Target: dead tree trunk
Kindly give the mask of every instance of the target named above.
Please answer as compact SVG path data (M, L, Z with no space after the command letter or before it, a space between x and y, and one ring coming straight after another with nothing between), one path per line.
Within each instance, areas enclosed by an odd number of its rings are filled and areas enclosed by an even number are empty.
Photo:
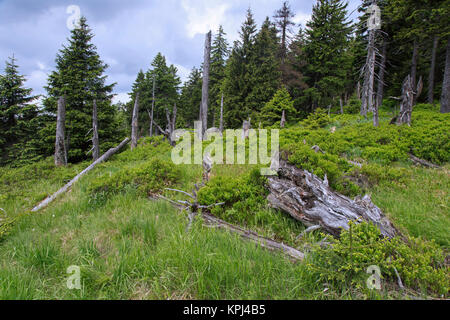
M204 53L203 73L202 90L202 104L201 109L202 131L202 140L203 138L208 126L207 121L208 108L209 88L209 79L210 63L211 41L211 30L206 35Z
M429 104L433 104L434 100L434 83L435 73L436 59L437 49L439 41L439 37L435 35L433 39L433 45L431 57L431 61L428 79L428 99L427 99Z
M379 68L378 77L377 93L376 98L376 106L379 107L382 105L384 90L384 79L385 71L387 56L387 41L383 39L382 54Z
M152 103L151 112L149 116L150 118L150 126L149 130L150 136L151 138L153 135L153 118L154 114L155 98L155 74L153 77L153 81L152 98Z
M343 114L344 114L343 105L343 101L341 96L340 99L340 113Z
M280 125L281 128L284 128L285 126L286 119L285 116L285 111L283 108L282 115Z
M411 69L410 73L411 77L411 84L412 88L415 88L416 86L416 80L417 66L418 52L419 46L418 48L418 43L417 39L414 39L413 50L412 58L411 63ZM415 103L415 98L414 100L414 105Z
M243 122L243 126L242 139L250 138L249 137L249 131L251 127L250 125L250 121L244 120Z
M268 197L269 204L274 208L282 210L307 226L320 225L320 227L334 236L339 236L342 229L349 229L349 221L356 221L361 222L365 221L374 223L380 230L382 235L391 238L399 234L378 207L374 205L368 196L361 199L357 199L353 200L331 190L326 183L310 172L302 170L281 159L278 173L278 177L269 177L267 186L270 193Z
M441 98L441 105L440 112L443 113L449 113L450 111L450 35L447 42L446 55L446 59L444 75Z
M138 123L139 109L139 93L137 93L136 96L135 101L132 118L132 125L131 144L131 150L132 150L137 147L139 127Z
M360 81L358 81L356 89L356 95L358 100L361 100L361 86Z
M364 80L362 98L361 115L366 117L368 112L373 111L374 106L373 101L373 94L375 62L375 31L370 29L369 34L368 51L365 65L363 69L364 75Z
M128 143L130 139L127 138L121 142L117 147L109 149L107 152L94 162L81 172L73 179L55 193L49 197L48 197L38 205L30 211L35 212L45 207L59 196L69 190L70 187L76 182L84 175L88 172L92 170L96 165L100 163L108 160L111 156L117 152Z
M65 97L61 96L58 100L57 107L57 123L56 134L55 149L55 153L54 158L56 166L63 166L67 165L67 160L65 142L65 128L66 106Z
M98 128L97 105L96 100L94 100L93 105L93 136L92 138L93 148L92 152L93 156L93 161L95 161L99 158L100 154Z
M220 117L220 125L219 129L222 134L223 134L224 127L223 122L223 105L224 101L223 92L221 96L221 100Z
M403 82L402 93L400 107L400 112L398 116L396 121L397 125L406 124L411 125L411 117L414 98L414 90L413 90L411 77L409 74Z

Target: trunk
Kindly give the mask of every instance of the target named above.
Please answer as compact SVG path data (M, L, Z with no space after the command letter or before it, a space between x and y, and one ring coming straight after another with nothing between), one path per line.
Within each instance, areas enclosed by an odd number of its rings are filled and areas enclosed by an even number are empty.
M412 85L412 80L409 74L404 81L402 88L402 93L400 107L400 112L396 120L397 125L406 124L411 125L411 117L414 98L414 91Z
M341 96L340 99L340 113L343 114L344 113L343 106L343 101Z
M383 236L391 238L399 234L379 208L374 205L368 196L361 199L352 200L331 190L326 182L307 171L302 170L282 160L280 162L279 176L269 177L267 186L270 192L268 199L270 205L287 213L297 220L309 227L315 225L319 225L326 231L334 236L339 236L342 229L349 230L349 221L365 221L374 223L380 230Z
M138 132L139 128L138 126L139 106L139 93L137 93L136 96L135 101L132 118L132 126L131 145L131 150L132 150L137 147L138 137Z
M100 163L108 160L111 156L117 152L131 140L127 138L121 142L118 146L109 150L103 155L80 173L77 176L51 196L47 198L38 205L30 211L35 212L45 207L53 201L60 195L68 191L71 186L76 182L84 175L93 169L96 165Z
M211 31L206 34L204 53L203 75L202 88L202 105L201 109L202 109L201 115L202 125L202 138L204 138L204 133L206 132L207 126L208 103L209 93L209 76L210 62L211 40Z
M66 106L65 97L61 96L58 100L57 109L57 123L56 134L55 149L55 153L54 158L56 166L63 166L67 165L67 160L65 142L65 126L66 110Z
M435 74L436 58L437 49L439 41L439 37L438 36L434 36L433 43L433 45L431 57L431 61L428 80L428 97L427 99L429 104L433 104L434 100L434 78Z
M358 100L361 100L361 88L360 81L358 81L356 91L356 95Z
M250 126L250 122L246 120L244 120L243 123L243 128L242 139L244 139L249 138L249 131L251 127Z
M280 127L283 128L285 127L286 118L285 117L285 110L283 110L282 113L281 121L280 123Z
M362 97L362 101L361 114L366 117L367 112L373 111L374 107L373 100L373 96L375 61L375 34L374 30L369 30L369 37L368 50L366 62L364 69L365 74L364 76L364 80Z
M445 65L444 78L442 87L441 102L441 110L440 108L441 113L449 113L450 111L450 36L448 39L446 51L446 61Z
M152 137L153 133L153 117L154 113L155 97L155 75L153 78L152 101L152 106L150 116L150 130L149 128L150 137Z
M222 134L223 134L224 127L223 122L223 107L224 99L223 94L222 92L221 100L220 117L220 125L219 129Z
M387 55L387 42L385 39L383 42L382 53L379 71L378 74L378 81L377 90L376 103L377 107L381 107L383 98L384 90L384 79Z
M99 158L100 154L99 142L98 129L98 128L97 105L96 100L94 100L93 105L93 136L92 140L93 146L93 161L95 161Z
M413 49L413 53L411 63L411 73L410 71L411 79L411 84L412 88L415 88L416 86L416 79L417 69L418 49L418 43L417 39L414 40ZM416 101L416 96L414 96L413 99L413 105L415 105Z

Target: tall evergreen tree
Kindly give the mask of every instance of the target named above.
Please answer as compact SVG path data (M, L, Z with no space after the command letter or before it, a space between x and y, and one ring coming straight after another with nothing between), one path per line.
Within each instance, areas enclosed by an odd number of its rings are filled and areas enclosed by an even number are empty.
M26 153L30 153L29 147L27 143L28 139L32 139L38 126L37 117L38 111L37 106L30 103L38 97L31 95L32 89L24 87L25 77L19 73L18 66L14 57L10 57L6 64L3 75L0 75L0 144L1 154L0 163L4 164L24 157ZM25 156L26 158L35 157L37 153L33 152Z
M226 61L229 55L230 51L228 43L226 39L226 34L221 25L219 28L212 44L211 51L210 80L209 102L210 104L208 120L210 122L210 126L217 126L216 120L219 118L220 108L220 104L222 92L221 88L225 74Z
M281 84L281 73L279 67L280 63L277 57L277 32L274 24L270 22L268 16L262 25L255 39L254 49L248 67L248 83L252 87L245 101L247 108L250 112L250 116L255 119L264 106L274 95Z
M76 162L86 159L92 144L89 138L89 133L92 127L92 116L93 100L97 100L100 145L102 150L110 148L121 138L121 133L118 129L117 111L111 102L112 97L111 93L115 84L106 84L107 77L104 73L108 66L101 60L96 48L92 42L93 34L87 23L86 19L82 17L79 22L79 26L71 31L71 36L68 40L68 46L64 45L56 57L56 70L49 75L47 88L48 96L44 103L44 111L53 115L56 113L56 102L61 95L66 97L66 142L69 162ZM50 142L54 145L55 132L51 133L55 126L55 117L51 124L43 132L48 154L53 147Z
M342 93L345 87L346 69L348 55L345 54L349 44L349 37L352 30L349 22L347 22L347 4L340 0L318 0L314 6L311 19L307 24L306 31L307 38L306 39L305 51L307 64L304 69L304 73L306 77L306 81L309 87L305 92L306 102L314 109L318 107L325 107L332 103L334 99Z
M199 112L201 100L202 90L202 74L200 70L194 67L191 71L187 80L184 84L181 90L180 102L179 111L179 119L183 127L194 127L194 121L199 121Z
M256 33L257 27L250 8L247 11L246 19L241 28L240 35L240 39L235 42L229 59L226 68L226 74L223 85L225 100L224 121L226 126L236 128L242 126L242 121L250 116L251 112L249 108L246 104L246 98L252 90L249 80L249 66L252 56L254 50Z

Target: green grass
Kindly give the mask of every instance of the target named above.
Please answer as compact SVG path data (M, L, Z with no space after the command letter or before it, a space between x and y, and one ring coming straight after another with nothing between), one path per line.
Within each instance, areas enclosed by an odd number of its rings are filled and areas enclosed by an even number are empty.
M20 217L13 225L11 230L0 243L0 299L359 299L402 298L401 294L388 282L379 293L344 284L330 287L309 271L309 260L302 263L293 263L279 253L269 252L232 234L205 227L197 220L189 233L185 232L187 221L185 212L180 212L165 202L151 200L142 193L138 186L130 184L101 199L91 194L93 182L100 183L103 177L145 166L156 158L166 162L170 162L170 147L159 139L154 140L144 139L134 152L125 151L93 170L79 181L72 190L41 211L33 214L28 213L33 206L60 187L84 168L87 162L65 168L54 168L51 159L21 168L0 168L0 206L9 217ZM450 246L449 191L450 183L448 168L435 170L413 167L408 161L379 164L367 161L378 165L371 174L380 178L378 183L371 184L369 190L375 203L389 216L403 233L435 241L446 251ZM315 232L300 240L294 239L305 228L284 213L267 208L264 198L251 192L261 189L257 186L232 196L240 200L215 213L222 218L293 246L303 251L311 251L312 244L322 239L319 232ZM213 167L211 184L222 179L229 182L233 192L252 170L252 165L218 165ZM201 179L201 165L180 165L175 187L189 192ZM66 286L67 268L73 265L81 267L82 290L69 290ZM361 123L352 116L338 116L338 131ZM367 137L351 146L356 158L363 158L365 147L370 142ZM315 142L325 129L311 129L310 139ZM285 131L297 142L304 140L295 129ZM183 195L163 190L164 195L174 199L184 199ZM212 187L212 195L220 199L223 185L219 183L217 191ZM396 174L383 176L381 171L403 169L393 172L402 175L400 180Z

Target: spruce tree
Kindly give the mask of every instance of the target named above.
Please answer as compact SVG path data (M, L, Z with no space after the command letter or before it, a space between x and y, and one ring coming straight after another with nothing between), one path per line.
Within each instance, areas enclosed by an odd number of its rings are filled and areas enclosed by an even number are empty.
M37 105L30 103L38 97L31 95L32 89L24 87L25 77L19 73L18 66L14 57L10 57L6 64L3 75L0 75L0 142L1 156L0 160L1 164L16 162L16 164L25 159L34 159L37 155L35 150L30 150L31 145L27 142L33 138L39 125L37 117L38 113Z
M201 101L202 89L202 74L200 70L194 67L191 71L187 80L184 84L181 90L180 102L179 111L179 120L183 127L187 127L194 128L194 121L199 121L199 109Z
M68 45L64 45L57 55L56 60L56 70L51 73L48 79L48 84L46 88L48 95L44 103L44 111L52 115L56 115L56 102L61 95L66 97L66 142L69 162L76 162L89 158L88 153L92 146L89 134L92 128L92 115L93 101L97 99L99 135L101 150L105 151L114 145L123 137L118 127L117 111L111 103L113 88L115 84L106 84L107 77L104 73L108 66L101 60L96 47L92 42L94 36L84 17L82 17L77 28L72 29ZM44 143L49 144L51 140L54 146L55 132L51 133L55 127L56 120L53 116L53 123L42 131ZM51 144L46 151L52 150Z
M274 24L270 22L268 16L262 25L255 39L254 49L248 67L248 75L247 82L251 87L248 95L245 100L246 105L252 118L256 118L263 107L273 96L281 84L281 73L279 67L280 63L277 56L277 32Z
M293 121L291 119L296 117L296 111L293 106L294 102L285 87L279 89L270 101L266 103L262 110L260 118L263 124L267 126L270 126L280 122L284 110L286 116L288 120Z
M226 68L226 74L223 85L224 96L225 98L224 118L225 126L235 128L242 126L242 122L250 116L251 111L246 104L246 99L252 89L249 79L249 66L254 49L256 33L256 24L251 11L249 7L247 11L246 19L241 28L240 35L240 39L235 42L229 59Z
M350 23L346 21L347 13L347 4L340 0L318 0L313 7L313 11L311 19L307 24L306 31L306 42L305 46L306 62L304 73L306 77L306 81L309 86L305 91L306 104L310 105L314 109L318 107L326 107L333 102L333 100L343 92L345 86L346 70L346 60L348 57L345 53L348 48L350 34L352 30Z
M226 61L230 52L228 43L226 39L226 34L220 25L217 34L213 41L211 49L210 81L209 101L210 105L208 118L210 122L210 126L218 126L215 120L219 119L221 95L222 95L222 85L225 74Z

